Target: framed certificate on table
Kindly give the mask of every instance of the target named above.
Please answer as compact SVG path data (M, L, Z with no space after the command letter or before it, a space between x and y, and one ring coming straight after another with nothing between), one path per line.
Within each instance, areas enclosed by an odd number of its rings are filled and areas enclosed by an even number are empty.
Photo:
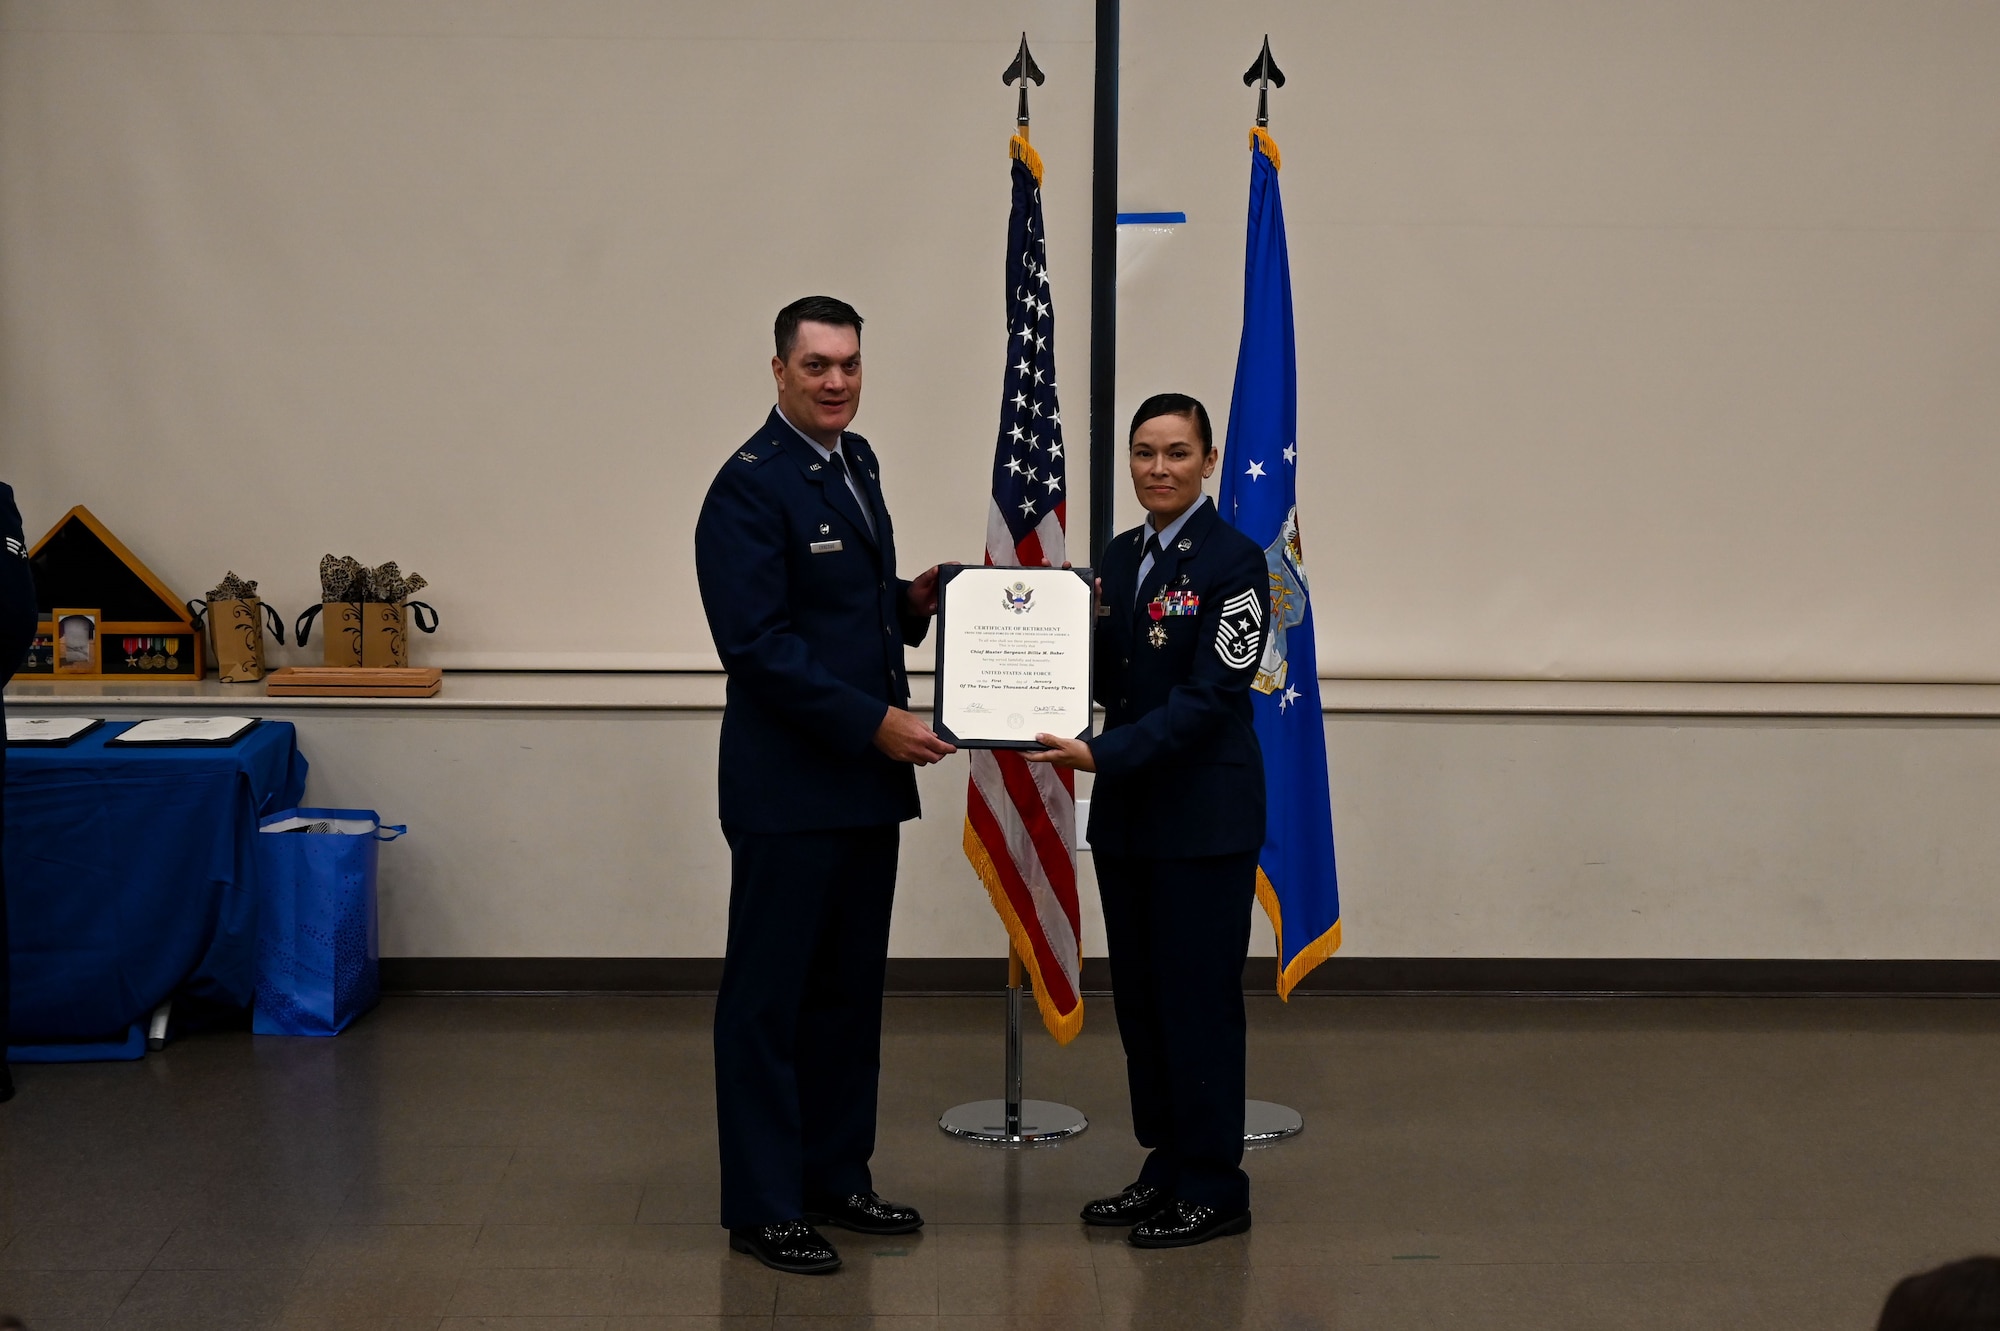
M1040 749L1039 732L1088 739L1092 722L1093 580L1089 569L947 566L940 570L933 730L942 738L961 748Z

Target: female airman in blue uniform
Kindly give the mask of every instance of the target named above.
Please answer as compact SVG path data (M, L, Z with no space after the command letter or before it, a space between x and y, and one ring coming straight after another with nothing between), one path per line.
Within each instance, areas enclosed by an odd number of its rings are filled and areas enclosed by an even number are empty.
M1243 1172L1245 1025L1242 979L1265 815L1263 768L1248 695L1261 650L1269 601L1264 552L1220 516L1201 488L1218 461L1206 408L1189 396L1162 393L1139 406L1128 439L1131 476L1148 521L1112 540L1101 559L1094 688L1107 717L1103 731L1089 742L1039 735L1048 750L1030 758L1096 773L1088 831L1105 917L1117 1019L1125 1052L1136 1136L1149 1153L1136 1181L1117 1196L1090 1202L1081 1215L1091 1225L1129 1226L1136 1247L1180 1247L1249 1228L1248 1176Z

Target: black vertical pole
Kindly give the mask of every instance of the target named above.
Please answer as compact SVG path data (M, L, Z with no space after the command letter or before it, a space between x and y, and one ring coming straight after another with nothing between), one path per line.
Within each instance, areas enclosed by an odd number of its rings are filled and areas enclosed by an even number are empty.
M1101 564L1103 550L1114 533L1113 504L1116 470L1113 464L1121 451L1115 415L1116 369L1116 284L1118 185L1120 0L1096 0L1094 107L1092 168L1090 381L1089 390L1089 557L1092 567Z

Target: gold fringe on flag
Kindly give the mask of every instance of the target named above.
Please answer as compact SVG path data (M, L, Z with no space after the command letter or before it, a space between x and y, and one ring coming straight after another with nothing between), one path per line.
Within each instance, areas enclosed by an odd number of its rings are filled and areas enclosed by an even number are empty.
M1026 165L1039 186L1043 178L1043 164L1040 155L1030 144L1024 131L1018 131L1010 140L1010 156Z
M965 822L963 849L986 889L992 904L1008 933L1013 948L1029 975L1034 996L1046 1028L1059 1045L1067 1045L1081 1032L1085 1006L1080 991L1081 976L1077 978L1076 1007L1066 1015L1055 1008L1042 981L1038 960L1027 930L1017 917L988 852L969 818ZM1032 170L1039 166L1038 161L1029 163Z
M1274 169L1281 169L1280 149L1266 127L1253 127L1250 132L1250 140L1251 146L1263 152L1270 160Z
M1290 992L1315 966L1335 954L1341 945L1341 922L1337 919L1327 931L1300 951L1288 964L1284 963L1285 947L1281 905L1274 889L1260 866L1257 874L1256 893L1272 924L1277 938L1277 991L1282 1000L1288 1001Z

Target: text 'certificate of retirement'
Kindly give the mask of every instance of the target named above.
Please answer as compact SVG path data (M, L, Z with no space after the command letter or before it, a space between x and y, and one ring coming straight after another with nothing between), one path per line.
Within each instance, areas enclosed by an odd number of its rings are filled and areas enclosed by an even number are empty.
M1037 733L1087 739L1092 721L1091 699L1092 581L1088 569L993 567L942 568L939 606L934 728L942 739L961 747L1040 749Z

